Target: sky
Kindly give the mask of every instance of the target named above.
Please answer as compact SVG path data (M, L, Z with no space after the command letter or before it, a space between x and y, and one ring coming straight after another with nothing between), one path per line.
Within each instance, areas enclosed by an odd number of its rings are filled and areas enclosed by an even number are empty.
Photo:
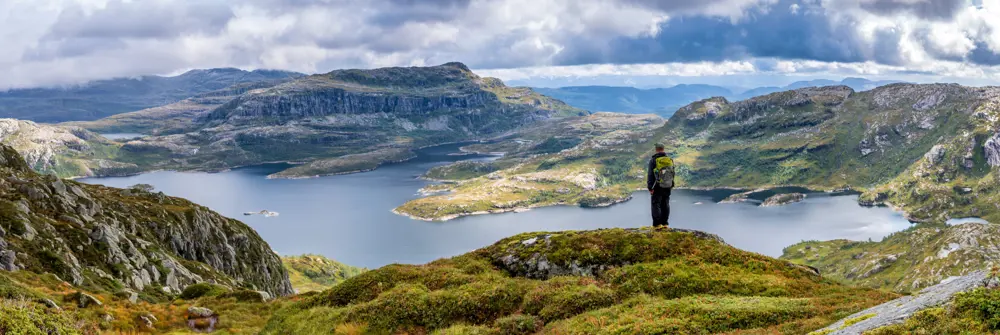
M800 79L858 77L926 82L946 81L974 85L1000 84L1000 0L477 0L0 0L0 89L76 84L92 80L153 74L172 75L192 69L222 67L282 69L317 74L343 68L369 68L391 66L427 66L460 60L478 73L522 84L607 82L628 85L638 79L659 78L662 83L731 83L738 86L773 85Z

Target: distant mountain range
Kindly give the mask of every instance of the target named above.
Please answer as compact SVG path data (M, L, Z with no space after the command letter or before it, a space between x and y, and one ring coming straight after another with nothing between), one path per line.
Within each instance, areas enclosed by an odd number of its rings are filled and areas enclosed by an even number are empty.
M371 170L385 163L413 158L412 149L444 143L489 139L544 120L583 115L587 112L523 87L508 87L498 79L478 76L462 63L448 63L439 66L422 67L339 70L324 74L305 76L275 84L276 79L236 85L193 96L170 104L117 115L99 120L66 122L57 126L0 119L0 140L26 153L37 170L64 176L114 175L161 169L218 171L234 167L281 161L306 163L276 174L272 177L305 177ZM109 141L91 132L143 133L152 136L126 141ZM64 134L56 141L45 134Z
M864 91L900 81L873 81L861 78L847 78L840 81L822 79L807 81L798 81L783 87L772 86L755 88L740 92L735 92L731 89L719 86L698 84L694 85L679 85L667 88L642 89L631 87L601 86L576 86L556 88L533 88L537 92L563 101L572 106L591 111L603 111L629 113L656 113L668 118L679 108L696 101L712 97L724 97L732 102L772 93L808 87L814 87L843 85L850 87L856 91Z
M193 70L173 77L153 76L144 76L136 78L121 78L96 81L85 84L64 87L19 89L0 91L0 118L14 118L49 123L94 120L109 116L173 103L189 97L241 84L275 81L285 81L305 76L301 73L272 70L262 70L248 71L232 68L216 68L218 69Z

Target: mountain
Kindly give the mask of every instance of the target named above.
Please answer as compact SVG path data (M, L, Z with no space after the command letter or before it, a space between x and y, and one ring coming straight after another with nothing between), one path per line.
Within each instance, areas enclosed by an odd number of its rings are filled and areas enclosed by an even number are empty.
M554 88L534 88L540 93L563 101L575 107L591 111L619 112L637 114L644 114L654 112L667 118L678 108L695 101L715 96L730 96L734 93L722 87L707 85L678 85L668 88L640 89L631 87L585 86Z
M167 122L167 129L157 128L151 132L163 134L130 141L120 147L119 161L137 164L144 169L217 170L276 161L309 162L308 166L280 174L275 177L303 177L351 172L372 168L380 164L409 158L411 149L443 143L486 139L546 119L586 114L559 101L539 94L528 88L507 87L498 79L478 77L460 62L431 67L387 68L368 70L340 70L325 74L308 76L274 86L252 90L237 96L208 112L201 112L199 108L169 108L146 111L102 123L104 128L135 129L137 123L150 123L149 115L160 113L160 118L175 119L172 113L196 116L191 122Z
M901 83L901 81L890 80L874 81L862 78L848 77L838 82L826 79L821 79L806 81L798 81L788 85L781 87L770 86L753 88L734 95L725 97L731 100L742 100L773 93L810 87L837 86L846 86L851 88L856 91L865 91L890 84Z
M733 333L776 333L803 334L831 323L843 316L896 297L891 293L848 287L824 279L811 269L731 247L716 236L696 231L642 229L524 233L467 254L422 265L391 265L363 273L321 293L308 296L274 313L261 334L402 333L469 334L576 334L615 333L646 334Z
M284 80L271 80L248 83L243 83L219 89L198 94L173 103L132 112L119 114L93 121L77 121L65 122L58 125L79 127L98 133L135 133L153 135L166 135L184 132L189 129L196 127L195 121L201 118L206 114L243 94L269 88L287 82Z
M0 143L11 146L20 153L34 170L63 177L74 177L99 175L108 176L126 175L140 172L137 165L115 161L119 144L79 127L61 127L11 119L0 119Z
M188 285L203 282L211 282L235 288L243 288L265 292L272 296L291 295L292 289L280 259L253 229L238 221L224 217L206 208L182 199L169 197L140 188L126 190L80 183L34 172L14 149L5 145L0 146L0 207L0 269L7 271L25 270L36 273L50 273L75 286L99 292L115 292L130 290L152 299L178 293Z
M54 88L13 89L0 93L0 118L12 118L49 123L82 120L94 120L109 116L173 103L192 96L240 84L262 82L285 81L303 76L299 73L270 70L245 71L231 68L217 68L219 69L193 70L174 77L146 76L135 78L121 78L96 81L78 85Z
M863 91L898 82L899 81L872 81L861 78L846 78L838 82L831 80L822 79L807 81L800 81L781 87L758 87L738 93L724 87L698 84L690 85L678 85L667 88L642 89L631 87L599 86L575 86L556 88L533 88L540 93L561 100L572 106L591 111L602 111L638 114L655 113L664 117L670 117L677 109L694 102L711 97L724 97L730 100L743 100L778 92L810 87L836 86L841 85L850 87L856 91Z
M563 177L589 172L589 176L600 176L588 192L606 192L624 187L631 190L640 186L643 163L654 141L664 142L679 165L677 173L678 183L688 187L737 187L751 189L784 185L796 185L819 189L853 188L865 191L860 200L865 205L891 205L904 209L911 220L941 222L952 217L977 217L1000 222L1000 212L993 204L1000 201L996 176L1000 160L1000 150L996 150L1000 94L999 88L974 88L951 84L892 84L867 91L857 92L846 86L813 87L781 92L736 102L721 98L706 99L681 108L662 128L640 132L630 141L603 141L598 148L584 141L565 144L558 151L528 156L513 155L507 166L458 173L469 178L458 184L489 183L491 178L530 180L537 174L554 174ZM523 199L516 207L532 207L549 202L542 198ZM478 211L502 210L508 208L498 202L488 206L476 207ZM453 202L475 193L470 190L447 195ZM469 213L457 209L472 203L456 203L456 212ZM460 171L475 168L454 165L452 169ZM501 192L493 197L504 198L508 192ZM500 142L497 151L506 151Z

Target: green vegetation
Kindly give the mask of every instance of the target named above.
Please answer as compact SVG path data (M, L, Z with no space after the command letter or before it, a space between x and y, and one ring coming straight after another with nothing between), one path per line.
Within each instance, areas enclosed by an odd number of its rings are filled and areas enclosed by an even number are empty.
M702 332L753 331L760 333L805 333L871 305L890 299L895 295L871 290L849 288L823 279L809 271L775 259L735 249L701 233L642 230L609 229L600 231L521 234L468 254L423 265L392 265L360 274L328 290L276 311L262 333L322 334L351 329L372 333L440 333L525 334L540 329L542 333L656 333L670 330ZM596 271L596 277L541 275L535 267L540 256L546 258L550 269L574 266ZM679 278L674 284L655 285L655 278L670 278L670 270Z
M289 277L293 287L297 293L301 293L315 291L322 291L348 279L356 276L367 271L367 269L350 266L338 262L319 255L308 254L299 256L286 256L282 257L282 261L289 274Z
M955 296L950 303L942 307L930 308L916 313L903 323L880 328L864 333L869 335L937 334L995 334L1000 331L1000 291L995 289L981 288L969 292L961 293Z
M977 245L992 245L1000 239L1000 225L970 223L956 226L929 224L919 224L900 232L893 233L878 242L867 242L840 240L826 241L807 241L785 248L781 259L818 268L826 277L858 286L889 289L899 292L912 292L937 283L951 276L963 275L969 271L979 270L997 256L995 251Z
M60 334L63 335L82 334L83 332L77 328L75 324L63 314L51 314L42 309L31 304L14 300L6 300L0 299L0 334L21 335L19 334L30 335Z
M203 297L207 297L218 296L229 292L230 290L224 286L208 283L198 283L187 286L178 297L181 299L191 300Z

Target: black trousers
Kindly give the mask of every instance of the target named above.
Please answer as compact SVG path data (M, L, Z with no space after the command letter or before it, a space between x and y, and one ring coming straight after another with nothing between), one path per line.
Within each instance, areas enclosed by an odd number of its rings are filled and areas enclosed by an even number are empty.
M669 219L670 209L669 201L671 193L671 189L667 188L654 188L651 197L651 211L653 223L653 226L669 226Z

